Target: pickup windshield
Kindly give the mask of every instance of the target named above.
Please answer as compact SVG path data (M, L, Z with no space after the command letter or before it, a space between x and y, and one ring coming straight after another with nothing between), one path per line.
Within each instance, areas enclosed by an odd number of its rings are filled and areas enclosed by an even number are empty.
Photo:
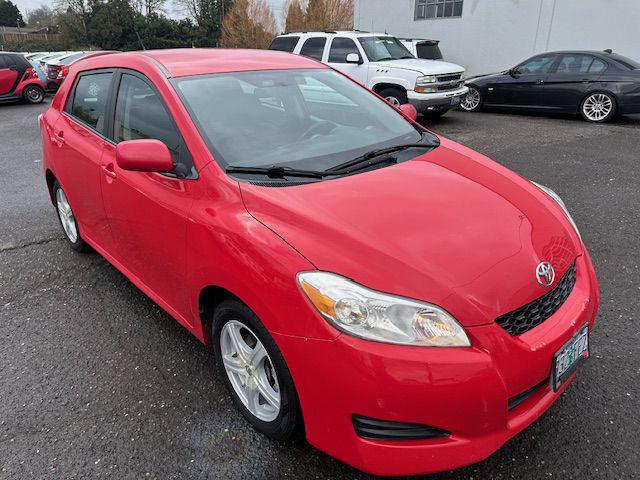
M216 161L224 168L235 167L276 167L312 171L324 171L344 163L373 150L407 144L438 142L437 138L416 128L391 106L354 82L329 69L298 69L237 72L182 77L171 80ZM424 149L414 149L415 155L424 154Z
M369 37L362 37L358 39L366 54L369 61L373 62L415 58L411 53L397 38L389 36L385 37L377 36L373 36Z

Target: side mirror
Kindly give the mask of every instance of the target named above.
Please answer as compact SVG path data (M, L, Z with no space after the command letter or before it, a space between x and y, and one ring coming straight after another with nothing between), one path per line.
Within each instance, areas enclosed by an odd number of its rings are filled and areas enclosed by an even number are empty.
M363 63L359 54L355 53L348 53L346 57L346 63L357 64L361 64Z
M124 141L118 144L116 148L116 162L121 169L131 171L154 172L169 172L173 170L173 161L170 153L166 145L159 140L151 139L141 139L137 140Z
M517 77L521 74L518 71L517 67L511 68L508 72L509 75L514 78L519 78Z
M406 104L402 104L399 108L399 109L403 114L404 115L412 121L416 121L417 117L417 110L412 104L408 103Z

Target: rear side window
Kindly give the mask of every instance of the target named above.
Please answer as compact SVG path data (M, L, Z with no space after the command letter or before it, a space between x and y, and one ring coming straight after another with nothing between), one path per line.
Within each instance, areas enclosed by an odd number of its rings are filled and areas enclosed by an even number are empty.
M81 76L77 83L72 102L70 112L73 116L102 134L105 134L105 117L107 100L111 83L113 77L113 73L96 73Z
M328 60L329 63L346 63L346 58L348 54L355 53L360 55L359 51L354 41L348 38L338 37L339 38L334 38L332 42Z
M306 40L303 45L300 51L300 55L306 56L321 61L323 54L326 41L326 37L314 37Z
M283 51L288 52L293 52L298 42L300 37L296 36L291 36L289 37L278 37L273 40L268 48L271 50Z
M129 140L144 139L154 139L162 141L168 148L172 156L174 164L174 169L173 173L183 178L192 177L195 173L192 159L183 144L182 138L164 105L163 101L156 92L147 82L133 75L123 74L121 80L117 98L114 126L114 141L118 143Z

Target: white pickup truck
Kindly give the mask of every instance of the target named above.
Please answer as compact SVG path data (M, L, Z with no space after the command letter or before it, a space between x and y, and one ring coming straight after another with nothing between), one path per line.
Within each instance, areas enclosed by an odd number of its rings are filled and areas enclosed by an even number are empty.
M289 52L307 56L323 62L340 71L377 93L396 106L406 103L412 103L420 114L442 115L460 103L461 98L466 96L468 88L464 86L465 69L461 66L441 61L420 59L415 58L397 38L386 34L351 31L339 31L309 32L293 32L278 36L272 42L269 49Z

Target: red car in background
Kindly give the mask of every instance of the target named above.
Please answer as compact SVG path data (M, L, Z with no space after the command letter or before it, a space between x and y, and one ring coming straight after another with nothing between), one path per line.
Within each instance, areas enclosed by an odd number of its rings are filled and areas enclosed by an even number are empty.
M185 49L109 54L76 62L40 122L46 185L69 245L78 252L93 247L202 342L213 348L220 374L238 408L253 427L273 439L286 439L302 426L310 444L372 475L410 475L450 469L482 460L538 418L564 392L589 354L589 336L599 304L597 280L588 252L562 200L551 189L533 183L476 152L434 134L416 123L413 106L397 109L346 76L314 60L277 51Z
M57 61L56 63L46 63L44 68L47 81L46 90L52 92L57 91L60 85L64 80L68 74L71 65L79 60L117 52L115 51L91 51L87 52L80 52L74 53Z
M35 70L22 54L4 52L0 52L0 102L7 101L23 100L28 103L34 104L41 103L45 97L45 87L39 78Z

